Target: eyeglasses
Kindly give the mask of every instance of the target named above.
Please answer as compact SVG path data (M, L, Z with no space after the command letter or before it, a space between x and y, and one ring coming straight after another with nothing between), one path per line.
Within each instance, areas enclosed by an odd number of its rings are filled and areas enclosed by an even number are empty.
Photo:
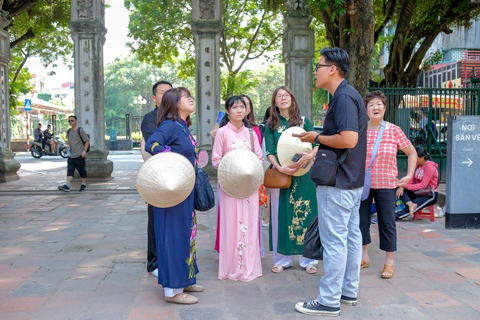
M70 120L67 121L69 122L74 122L75 120L74 119L70 119Z
M333 64L323 64L317 63L315 67L315 71L316 71L321 67L326 67L333 66Z
M181 97L184 97L188 99L195 100L193 99L195 98L190 95L181 95Z
M277 95L276 97L277 99L281 99L283 98L287 99L291 97L290 94L287 93L282 95Z

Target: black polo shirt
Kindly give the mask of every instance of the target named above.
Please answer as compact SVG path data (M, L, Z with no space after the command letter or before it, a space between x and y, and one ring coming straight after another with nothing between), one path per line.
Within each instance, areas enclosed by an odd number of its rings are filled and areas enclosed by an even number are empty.
M332 99L325 117L322 135L333 135L345 131L353 131L358 133L358 141L355 147L350 150L350 153L338 170L334 187L348 190L363 187L364 183L366 157L367 149L367 126L368 118L363 99L356 89L349 85L347 80L343 80L336 90ZM320 145L320 149L328 149L332 150L339 156L347 149L336 149L324 145Z
M150 137L156 130L157 128L156 124L158 107L156 105L155 109L149 112L144 116L142 121L141 126L142 135L146 142Z

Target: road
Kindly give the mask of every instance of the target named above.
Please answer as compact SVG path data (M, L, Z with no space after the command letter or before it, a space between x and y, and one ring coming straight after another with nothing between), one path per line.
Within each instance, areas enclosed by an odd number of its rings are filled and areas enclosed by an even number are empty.
M56 170L66 168L67 164L67 159L62 158L59 156L43 156L42 158L38 159L33 158L30 153L24 152L17 152L15 158L21 165L21 170L45 174L51 170ZM130 151L111 151L107 159L111 160L114 164L114 170L138 170L143 163L143 160L139 150L134 150Z

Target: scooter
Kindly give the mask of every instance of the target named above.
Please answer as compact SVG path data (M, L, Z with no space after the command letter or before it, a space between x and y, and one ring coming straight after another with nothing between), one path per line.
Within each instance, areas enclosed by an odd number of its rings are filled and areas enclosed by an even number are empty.
M45 151L42 150L42 142L31 141L30 145L30 151L32 156L37 159L41 158L43 156L55 156L59 155L63 158L67 158L68 156L68 146L64 140L58 135L54 135L55 139L58 143L57 147L57 151L56 153L52 153L50 148L51 148L49 144L47 142L45 146Z

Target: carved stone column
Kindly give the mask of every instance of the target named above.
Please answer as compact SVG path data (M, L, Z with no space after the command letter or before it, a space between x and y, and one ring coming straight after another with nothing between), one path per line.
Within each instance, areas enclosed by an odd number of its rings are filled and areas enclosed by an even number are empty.
M75 114L78 119L78 123L90 136L91 151L87 155L87 171L88 177L109 179L113 170L113 162L107 160L108 150L105 146L104 96L104 80L103 51L106 31L104 19L105 15L104 0L71 0L71 22L69 23L74 43L75 97Z
M9 71L8 64L10 60L10 41L8 32L3 29L10 23L3 15L0 15L0 183L3 183L19 179L17 172L20 167L20 163L14 159L15 153L11 152L10 119L9 90Z
M212 150L211 137L209 133L213 128L218 112L221 108L220 103L220 50L219 46L222 29L221 16L221 0L193 0L193 16L192 31L194 36L196 67L196 106L197 128L197 141L203 150Z
M311 119L312 113L312 103L313 71L312 66L314 54L314 32L309 26L312 19L310 15L310 8L307 4L307 0L286 0L285 3L286 12L284 14L283 56L285 63L285 74L286 84L293 92L299 104L300 113Z

